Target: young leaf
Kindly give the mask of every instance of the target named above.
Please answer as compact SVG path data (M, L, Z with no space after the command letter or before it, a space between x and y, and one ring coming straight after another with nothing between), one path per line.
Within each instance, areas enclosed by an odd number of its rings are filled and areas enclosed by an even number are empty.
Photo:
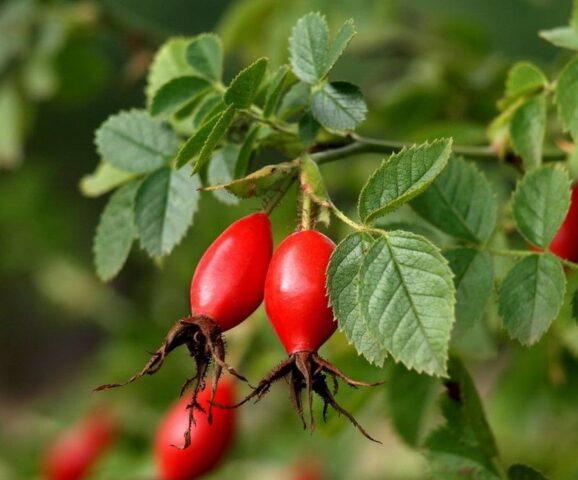
M239 146L232 144L227 144L222 149L215 151L208 168L207 174L207 178L210 185L216 185L231 182L235 177L235 170L237 162L239 158ZM212 192L214 196L222 202L229 205L235 205L239 203L238 198L226 190L216 190Z
M96 132L96 141L97 149L102 159L118 169L128 172L137 173L149 173L168 163L177 151L178 145L178 138L168 127L152 119L145 111L132 110L109 117Z
M261 58L240 72L231 82L224 96L224 100L226 104L232 105L240 109L249 108L251 105L258 91L266 72L268 60L265 58Z
M428 221L444 232L461 240L476 243L485 243L491 235L495 227L497 219L497 204L490 184L483 173L478 170L475 165L459 157L453 157L441 173L426 190L411 201L412 208Z
M557 82L555 96L555 101L557 105L560 118L565 129L571 133L574 138L578 138L578 98L575 94L578 88L578 59L574 59L565 66Z
M314 202L323 207L328 207L332 204L325 186L324 181L318 166L307 154L301 160L300 181L302 190L312 198Z
M294 27L289 42L289 49L291 66L294 73L300 80L310 84L315 84L324 78L326 71L329 35L327 23L325 17L317 13L310 13L299 19L297 23Z
M325 84L313 94L311 109L311 113L318 122L325 127L331 130L353 130L364 120L367 112L367 108L361 92L358 87L346 82L334 82Z
M285 179L289 173L296 169L296 164L292 162L288 162L265 166L245 177L225 184L209 186L201 189L205 191L213 191L221 189L225 189L237 196L241 198L246 198L257 197L265 195L281 181Z
M193 167L193 173L198 173L202 168L210 159L213 151L216 147L221 138L225 135L234 118L236 111L233 106L230 106L219 115L218 119L203 145L201 149L198 157Z
M97 274L101 280L107 281L113 278L120 270L128 257L133 241L137 234L134 217L135 196L142 181L135 180L120 188L111 196L101 216L95 235L93 248L95 265Z
M509 466L508 471L508 480L549 480L545 476L538 471L533 468L529 466L520 464Z
M518 184L512 200L513 214L519 231L530 243L543 248L547 248L564 220L570 204L570 181L567 174L561 169L545 166L526 175Z
M364 222L368 222L387 213L416 196L427 188L446 166L451 153L452 139L441 139L433 142L411 147L394 154L382 162L381 166L375 171L361 191L358 207L359 213Z
M425 430L427 417L431 412L435 395L439 388L439 382L434 378L424 375L420 375L415 372L406 369L400 365L396 365L389 383L387 391L387 401L392 422L396 431L407 444L413 447L417 447L421 445L423 434Z
M210 85L207 81L201 78L192 76L182 76L171 80L158 89L151 102L150 109L151 114L155 116L163 114L168 115L176 112L197 96L207 90Z
M178 167L180 167L191 161L200 152L212 131L222 115L215 115L205 122L184 144L179 151L176 157L176 163Z
M223 68L223 52L220 38L216 35L211 33L202 34L193 39L188 45L186 49L186 59L189 65L200 75L206 79L213 82L217 82L221 80Z
M158 89L171 80L183 76L192 75L196 74L193 68L187 63L185 54L189 40L185 38L172 38L163 44L163 45L158 51L151 65L147 79L146 96L149 105Z
M340 242L331 257L327 272L327 282L329 299L340 328L354 348L371 363L382 366L387 354L381 342L381 337L376 329L371 327L361 313L358 294L359 286L359 272L364 256L371 244L371 237L358 233L353 233Z
M263 112L263 116L267 118L275 114L279 105L284 86L286 82L285 81L289 73L289 69L286 65L282 65L275 73L268 85Z
M544 140L546 132L546 101L544 95L538 95L524 102L513 114L510 124L510 137L514 151L522 158L525 169L530 170L539 166L542 161L542 153Z
M455 291L451 271L437 248L425 238L409 232L393 231L384 235L374 243L363 260L359 275L359 297L362 314L391 356L409 368L432 375L445 376L451 330L454 322Z
M324 77L329 73L343 53L351 40L356 33L355 27L353 19L348 19L342 26L336 35L328 52L325 62L325 66L322 77Z
M502 104L501 107L503 109L511 104L511 102L523 96L538 92L548 84L548 80L542 71L534 65L528 62L518 62L509 70L506 82L505 95L506 104Z
M195 129L199 129L202 125L226 108L222 98L219 94L209 94L201 100L194 113L192 119L192 124Z
M300 141L306 146L310 146L314 144L318 133L320 130L321 126L309 112L306 112L301 118L298 125L298 132Z
M456 325L454 329L454 337L460 332L473 328L474 324L481 319L492 291L494 275L492 259L488 253L468 248L457 248L444 253L454 274L454 282L456 290Z
M503 320L504 325L511 337L526 345L530 345L538 341L547 330L552 322L557 316L564 300L566 281L562 267L556 257L551 254L536 254L523 259L512 268L505 278L501 286L499 294L499 312Z
M197 176L191 176L191 169L188 165L178 170L167 168L161 169L149 176L140 187L136 196L135 209L135 217L141 245L153 258L160 258L168 254L182 239L191 223L198 204L200 183Z
M255 122L250 128L240 149L235 169L234 178L241 178L246 176L255 146L255 144L261 130L261 125Z
M92 173L83 177L80 182L80 189L83 195L87 197L97 197L110 191L134 178L136 174L119 170L105 162L100 162L95 171Z
M564 26L546 30L539 31L539 35L544 39L558 47L573 50L578 50L578 29L568 26Z

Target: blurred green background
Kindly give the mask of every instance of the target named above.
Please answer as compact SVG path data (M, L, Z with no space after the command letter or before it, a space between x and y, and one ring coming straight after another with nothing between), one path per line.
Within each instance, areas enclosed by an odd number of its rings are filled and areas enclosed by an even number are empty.
M567 58L536 35L538 30L567 23L570 0L165 0L47 1L15 0L0 5L0 479L39 479L42 451L52 438L97 405L107 405L120 420L123 435L90 477L98 479L154 479L150 442L161 415L173 401L183 380L191 373L192 363L183 350L174 353L159 374L117 391L90 393L97 384L125 379L144 363L174 320L188 313L188 284L198 258L214 238L232 221L257 208L256 201L226 208L205 193L194 226L173 254L159 267L135 248L125 269L110 286L98 282L92 268L92 238L105 198L87 199L79 192L79 180L97 165L92 133L107 116L121 109L142 106L146 68L156 48L168 37L218 30L225 42L227 79L248 61L266 54L276 66L286 60L288 31L300 15L316 9L326 14L333 28L352 16L359 32L334 75L362 86L371 111L360 131L385 139L417 141L446 134L465 144L483 144L509 64L527 58L551 73ZM578 331L566 312L536 348L517 348L497 328L496 314L490 314L481 332L459 344L483 397L504 460L531 463L555 479L578 479ZM386 398L394 383L373 391L341 390L339 398L384 445L370 444L343 419L333 416L312 435L302 430L281 384L257 407L243 407L237 441L225 464L210 478L293 479L298 465L312 465L328 479L427 479L427 465L421 454L405 446L391 427ZM255 380L285 355L260 310L228 337L230 360ZM354 210L356 193L376 163L375 155L323 167L333 198L344 210ZM336 333L322 353L347 372L364 379L390 378L395 367L388 364L384 372L369 366ZM294 192L273 215L276 242L295 228ZM504 204L515 174L506 166L484 167ZM390 221L417 222L411 212L403 210ZM347 232L336 223L328 230L336 240ZM429 426L439 421L433 404Z

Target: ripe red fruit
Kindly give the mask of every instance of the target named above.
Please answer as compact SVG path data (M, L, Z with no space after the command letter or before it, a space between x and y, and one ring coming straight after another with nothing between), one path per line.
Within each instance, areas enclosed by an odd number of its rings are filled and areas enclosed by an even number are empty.
M154 449L160 480L192 480L198 478L213 469L220 461L232 443L236 427L236 412L232 410L215 409L213 419L210 425L206 416L196 414L190 432L190 445L184 449L174 448L181 443L183 430L189 428L189 415L187 407L188 400L184 397L171 408L162 421L158 429L155 439ZM235 399L234 387L231 382L224 380L219 383L214 400L221 403L232 403ZM201 407L208 409L211 396L211 390L208 385L204 390L199 392L198 401Z
M569 210L563 223L553 240L550 246L550 250L555 254L560 257L573 262L578 262L578 184L572 187L571 201Z
M328 405L343 414L368 438L373 440L357 422L350 413L343 409L336 401L326 382L326 374L335 381L339 378L351 386L369 386L371 385L353 380L318 355L317 351L336 329L332 311L328 304L328 298L326 288L326 270L335 245L331 240L319 232L311 230L304 230L292 234L283 241L274 254L270 264L265 285L265 305L269 319L290 357L272 370L246 398L233 407L241 405L254 397L260 398L267 393L272 384L282 378L287 378L293 402L305 427L301 397L303 389L307 390L310 414L310 427L314 426L312 406L312 392L316 393L324 400L324 418Z
M270 220L265 213L254 213L232 224L208 248L199 262L192 279L190 290L191 314L196 315L203 315L210 318L224 331L231 329L253 313L263 300L264 282L272 253L272 240Z
M95 412L80 421L55 439L46 453L44 461L45 480L79 480L85 477L114 440L116 436L116 423L110 416L102 412Z
M169 353L180 345L186 345L196 364L196 375L185 382L181 394L189 385L193 385L191 405L198 407L197 398L211 362L215 362L213 385L213 394L217 387L223 368L227 369L231 374L242 380L247 380L225 362L225 346L222 333L234 327L247 318L259 305L263 298L265 279L272 253L272 241L271 224L266 213L255 213L233 223L216 239L206 251L199 262L192 278L190 294L191 315L176 322L167 335L162 345L151 357L143 369L123 384L106 384L96 389L101 390L120 386L134 381L144 375L151 375L160 369L164 360ZM213 411L211 403L206 413L210 423ZM189 439L185 434L185 447ZM194 409L189 409L190 416Z
M265 303L267 315L283 345L289 355L302 351L315 352L334 332L337 325L333 318L333 312L329 306L325 283L327 266L335 245L329 238L313 229L295 233L287 237L278 248L270 264L266 280L265 293Z

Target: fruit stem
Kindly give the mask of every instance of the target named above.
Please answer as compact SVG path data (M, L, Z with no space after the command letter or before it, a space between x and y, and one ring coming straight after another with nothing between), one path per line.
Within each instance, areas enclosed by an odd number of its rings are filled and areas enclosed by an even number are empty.
M305 191L301 191L301 222L300 226L301 230L310 230L312 227L312 205L311 198Z

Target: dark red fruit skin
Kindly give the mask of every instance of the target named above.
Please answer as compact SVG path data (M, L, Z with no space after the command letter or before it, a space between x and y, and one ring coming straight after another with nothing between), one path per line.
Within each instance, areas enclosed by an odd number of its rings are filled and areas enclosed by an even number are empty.
M270 220L266 213L255 213L233 223L210 245L199 262L192 279L190 291L191 314L208 316L224 331L231 329L247 318L262 303L265 279L272 252L273 246Z
M294 233L286 238L279 246L272 258L265 283L265 306L268 317L288 354L304 351L315 352L332 335L336 328L332 311L328 304L328 298L326 288L326 270L335 245L328 237L314 230L307 230Z
M236 428L236 410L214 408L212 423L208 423L206 414L195 410L195 423L191 429L191 445L183 451L175 447L183 444L183 433L186 429L188 424L188 415L187 404L190 399L188 395L184 395L182 399L173 405L160 424L155 439L154 451L160 480L190 480L197 479L217 466L232 443ZM215 398L215 402L228 405L234 403L236 398L234 386L230 380L222 379L218 385ZM208 385L199 393L198 401L207 412L211 395L211 385Z
M49 480L79 480L85 478L93 466L116 438L117 428L116 423L113 418L103 412L96 412L83 419L55 440L47 451L44 461L44 479Z
M561 227L555 236L550 246L550 250L556 255L567 260L574 262L578 262L578 184L572 187L571 202L569 210Z

